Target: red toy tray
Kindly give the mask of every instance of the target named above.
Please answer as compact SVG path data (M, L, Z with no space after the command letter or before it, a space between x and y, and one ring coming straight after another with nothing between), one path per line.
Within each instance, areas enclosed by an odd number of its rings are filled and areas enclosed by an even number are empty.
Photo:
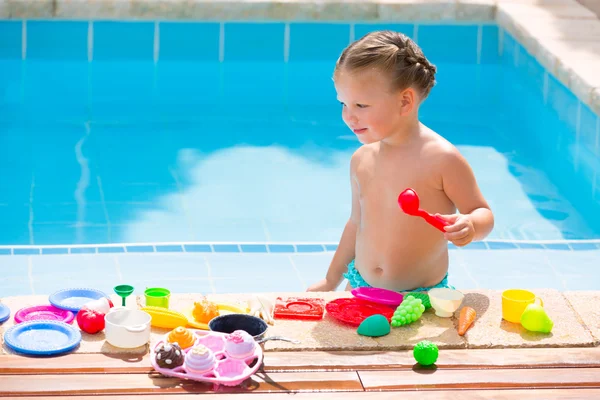
M293 319L316 320L322 319L324 314L324 300L317 298L304 298L292 297L285 299L278 297L274 308L274 318L283 319Z
M356 298L341 298L331 301L326 304L327 313L332 316L332 317L350 325L357 326L368 317L373 315L380 314L385 316L390 321L396 308Z

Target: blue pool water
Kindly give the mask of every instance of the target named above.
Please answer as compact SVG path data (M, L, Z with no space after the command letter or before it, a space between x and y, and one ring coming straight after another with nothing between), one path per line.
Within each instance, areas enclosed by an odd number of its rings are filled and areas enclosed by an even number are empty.
M31 245L184 242L337 242L350 210L348 166L350 156L359 144L343 123L330 76L340 49L370 30L387 27L401 31L415 38L438 69L438 82L422 109L422 121L456 144L472 166L483 191L496 214L496 226L490 239L518 240L600 239L599 119L506 34L493 25L399 25L268 23L153 23L0 21L0 245Z

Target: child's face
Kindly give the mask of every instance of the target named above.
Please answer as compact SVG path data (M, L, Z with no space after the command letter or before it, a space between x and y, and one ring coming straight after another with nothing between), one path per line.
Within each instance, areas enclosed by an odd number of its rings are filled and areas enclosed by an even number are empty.
M394 92L391 88L391 83L387 75L375 69L350 72L342 69L335 74L335 85L338 99L342 104L342 118L347 125L356 135L361 143L365 144L372 143L385 139L396 133L401 121L402 109L399 94Z

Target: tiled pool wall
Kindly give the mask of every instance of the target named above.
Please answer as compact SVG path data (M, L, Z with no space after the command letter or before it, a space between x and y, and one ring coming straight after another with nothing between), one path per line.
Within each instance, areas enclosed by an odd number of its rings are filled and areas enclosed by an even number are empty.
M505 114L504 122L506 131L517 129L523 133L521 141L532 143L525 148L536 148L540 150L532 157L547 172L551 181L577 209L599 209L600 203L600 117L595 113L537 61L526 49L504 30L500 30L500 52L504 72L503 77L508 84L502 85L501 102L508 110L498 110L500 114ZM591 226L600 226L600 213L586 215ZM581 187L588 189L582 193L569 193L569 187ZM517 91L516 83L521 87ZM530 97L536 101L529 101ZM524 92L528 97L523 97Z
M21 255L25 256L38 255L99 254L115 254L128 253L132 254L149 253L224 253L277 254L288 253L292 254L334 252L337 248L337 243L219 243L200 242L196 243L166 243L89 245L9 246L0 246L0 255ZM449 242L449 250L514 250L518 249L527 250L550 250L575 251L600 250L600 238L599 240L547 241L514 241L486 240L472 243L465 247L459 248Z
M206 22L197 23L152 21L125 22L91 21L28 21L0 21L0 61L4 71L14 84L1 88L3 107L21 111L20 120L27 121L29 111L38 115L50 115L54 120L75 121L93 121L110 119L116 116L119 120L193 118L198 108L181 104L181 97L204 107L223 107L229 110L232 94L253 106L265 104L273 111L289 106L331 106L337 120L338 105L330 78L335 61L344 47L371 30L388 28L403 32L420 43L434 63L455 63L475 69L478 64L499 65L498 42L498 28L492 24L444 25L440 24L298 23L270 22L266 23ZM438 78L445 81L430 100L452 98L439 91L453 92L465 85L453 81L446 70L442 69ZM62 70L41 82L27 81L26 76L41 76L47 64L60 61ZM479 94L462 100L474 105L498 97ZM111 78L117 71L112 61L119 62L119 73L131 76L126 85ZM441 31L454 44L451 50L438 39ZM259 82L265 90L258 91L248 81ZM5 112L0 118L17 118L18 114ZM489 79L488 90L498 87L494 79ZM257 62L265 76L255 76ZM180 64L189 61L195 62L193 71L189 66ZM27 69L14 60L26 60ZM184 86L181 74L189 78ZM316 89L324 96L313 96Z

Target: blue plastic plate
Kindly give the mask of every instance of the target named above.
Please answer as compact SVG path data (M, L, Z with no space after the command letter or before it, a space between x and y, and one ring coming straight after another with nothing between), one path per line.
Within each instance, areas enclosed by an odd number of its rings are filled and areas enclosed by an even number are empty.
M0 324L4 322L9 319L10 315L10 309L5 305L0 303Z
M70 351L77 347L81 340L81 332L70 325L63 322L38 320L25 322L13 326L6 331L4 336L4 340L7 346L17 352L33 355L54 355Z
M74 288L72 289L65 289L57 291L49 296L49 302L55 307L68 310L76 313L81 309L83 305L93 300L99 299L103 297L108 297L102 292L94 289L82 288Z

